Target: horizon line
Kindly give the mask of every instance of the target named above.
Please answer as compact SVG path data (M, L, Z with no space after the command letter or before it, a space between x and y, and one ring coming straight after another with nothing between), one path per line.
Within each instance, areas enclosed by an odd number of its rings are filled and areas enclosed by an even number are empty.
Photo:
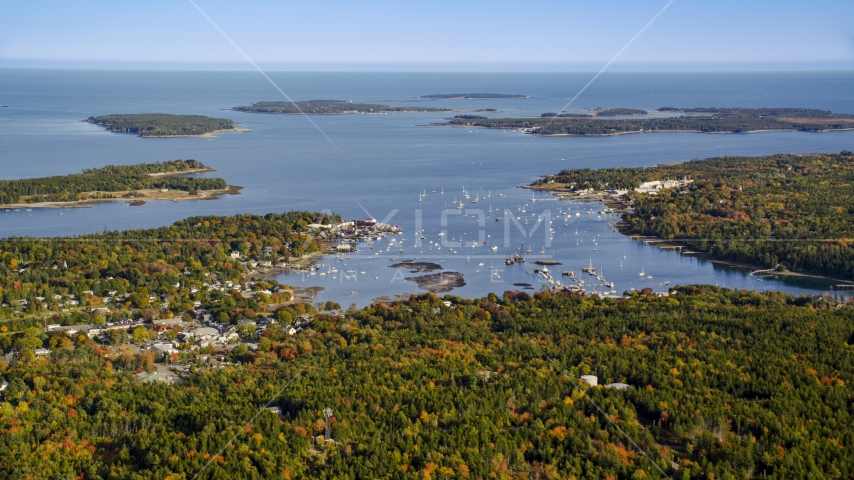
M509 62L503 63L485 62L473 64L469 62L351 62L269 62L264 71L280 73L311 73L315 72L332 73L499 73L530 74L590 73L598 70L598 65L593 62L565 63L551 63L539 62L525 63ZM605 73L728 73L843 72L854 71L854 62L702 62L692 63L650 62L646 63L623 63ZM0 60L0 69L11 70L70 70L113 71L164 71L187 72L254 72L239 62L128 61L93 60L73 61L51 60Z

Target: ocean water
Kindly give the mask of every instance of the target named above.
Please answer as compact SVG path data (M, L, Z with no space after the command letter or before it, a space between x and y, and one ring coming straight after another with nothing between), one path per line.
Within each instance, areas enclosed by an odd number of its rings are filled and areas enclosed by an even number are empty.
M364 305L377 295L419 293L417 285L400 277L417 275L388 268L393 259L431 261L464 274L466 285L450 293L469 297L518 288L514 283L529 283L534 290L541 286L531 264L504 266L504 256L520 249L561 262L553 270L578 270L592 262L621 293L627 289L691 283L719 284L735 288L776 289L794 293L836 292L832 283L807 279L750 277L745 272L633 242L610 228L617 218L597 213L602 206L557 202L540 193L533 203L530 191L515 187L564 168L653 165L721 155L758 155L785 152L835 152L854 149L854 132L811 133L775 132L735 135L664 133L585 138L575 137L536 138L519 132L430 126L454 114L410 114L311 116L317 127L300 115L265 115L227 111L231 107L263 100L281 100L280 95L260 74L249 72L152 72L45 70L0 70L0 113L0 178L9 179L66 174L104 165L195 158L218 170L212 174L244 187L240 194L207 201L151 202L138 208L112 202L81 209L0 211L0 236L52 236L165 225L191 215L282 212L289 209L330 210L350 219L370 216L400 225L404 232L389 249L387 238L348 257L322 259L327 275L280 275L280 282L325 287L317 299ZM560 110L590 78L591 74L273 73L269 74L294 100L333 99L467 109L496 108L499 116L531 115ZM658 108L664 106L810 107L854 114L854 75L850 72L813 72L809 73L603 74L569 109L604 107ZM154 112L218 116L234 119L251 131L225 133L216 138L145 139L110 132L79 121L93 115ZM530 99L484 100L423 100L420 94L488 92L532 95ZM521 219L518 226L493 220L507 210ZM481 199L476 205L462 198L464 188ZM466 202L464 211L455 209L454 198ZM541 216L545 219L536 230L531 230ZM463 239L466 247L448 244Z

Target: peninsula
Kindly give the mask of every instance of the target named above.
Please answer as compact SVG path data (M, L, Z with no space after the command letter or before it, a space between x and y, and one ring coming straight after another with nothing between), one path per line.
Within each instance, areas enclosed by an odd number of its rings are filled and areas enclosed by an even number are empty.
M0 207L63 207L103 201L131 201L138 205L146 200L180 200L216 198L219 194L236 194L240 187L228 186L222 178L200 178L185 175L214 171L196 160L189 159L132 165L110 165L100 168L84 170L81 174L14 180L0 180Z
M298 102L272 101L257 102L249 106L240 106L232 108L233 111L256 113L285 114L366 114L389 113L410 113L443 112L452 111L445 108L432 108L408 106L396 107L372 103L355 103L350 101L332 100L311 100Z
M519 129L535 135L554 136L602 136L644 132L666 132L670 131L706 133L744 133L773 130L794 130L815 132L854 129L854 115L836 114L829 111L798 108L702 108L682 109L663 107L656 112L676 116L649 118L621 119L600 119L594 118L605 115L635 115L634 109L612 109L600 111L595 115L547 113L540 117L520 118L473 118L469 116L456 116L444 125L509 129Z
M122 133L136 133L139 137L150 138L160 138L190 136L212 136L217 133L230 130L238 130L236 125L232 120L195 115L176 115L155 113L157 114L115 114L87 118L85 122L106 127L107 131Z
M791 272L854 280L854 250L850 245L854 236L854 197L851 186L854 182L854 152L843 151L838 154L775 155L762 157L723 157L645 168L626 168L565 170L537 181L530 187L551 191L570 198L598 198L624 211L623 233L643 236L692 249L695 253L732 264L784 273Z
M532 97L527 95L509 94L487 93L455 93L453 94L434 94L421 96L418 98L439 99L516 99L527 99Z

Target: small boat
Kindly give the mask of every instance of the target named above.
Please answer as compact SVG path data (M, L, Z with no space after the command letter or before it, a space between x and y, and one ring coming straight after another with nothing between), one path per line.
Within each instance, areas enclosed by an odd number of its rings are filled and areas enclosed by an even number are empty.
M492 252L493 251L497 251L498 250L498 246L495 246L495 245L491 247Z
M639 276L643 277L644 276L646 275L644 271L643 266L639 274Z

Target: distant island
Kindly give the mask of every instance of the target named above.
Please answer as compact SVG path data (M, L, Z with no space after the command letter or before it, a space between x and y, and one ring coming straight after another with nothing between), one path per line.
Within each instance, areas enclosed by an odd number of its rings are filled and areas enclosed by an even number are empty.
M629 108L612 108L610 109L595 109L593 110L597 116L614 116L637 115L645 115L649 113L645 110Z
M531 97L527 95L509 94L487 93L458 93L454 94L434 94L421 96L418 98L443 99L526 99Z
M0 180L0 205L7 207L57 207L103 201L129 201L139 205L148 200L178 200L216 198L218 194L235 193L241 188L226 185L225 179L217 178L204 178L183 176L187 174L214 171L200 162L190 159L124 166L110 165L102 168L88 169L79 174L15 180Z
M658 109L659 113L678 113L683 115L671 117L624 119L597 119L590 115L545 113L543 117L519 118L471 118L467 116L456 116L445 125L473 127L521 129L535 135L584 136L600 136L644 132L676 131L706 133L742 133L772 130L794 130L815 132L854 129L854 115L835 114L829 111L799 108L698 108L684 109L666 107ZM598 117L605 112L621 112L609 114L616 115L636 114L624 112L644 112L632 109L610 109L597 112Z
M691 254L710 257L733 265L757 269L769 269L778 274L794 272L854 280L854 250L850 245L854 224L854 198L851 186L854 182L854 152L844 151L837 154L776 155L761 157L723 157L645 168L576 169L549 175L532 184L531 188L548 190L570 198L599 198L625 213L624 222L618 225L623 233L657 238L665 244L692 250Z
M87 118L86 122L105 127L108 131L122 133L136 133L139 137L154 138L189 136L209 136L222 131L238 129L232 120L195 115L183 115L157 114L114 114Z
M284 101L271 101L257 102L249 106L232 107L233 111L256 113L287 114L365 114L388 113L412 113L435 112L446 112L452 110L444 108L430 108L409 106L397 107L371 103L356 103L348 101L334 100L311 100L292 103Z

